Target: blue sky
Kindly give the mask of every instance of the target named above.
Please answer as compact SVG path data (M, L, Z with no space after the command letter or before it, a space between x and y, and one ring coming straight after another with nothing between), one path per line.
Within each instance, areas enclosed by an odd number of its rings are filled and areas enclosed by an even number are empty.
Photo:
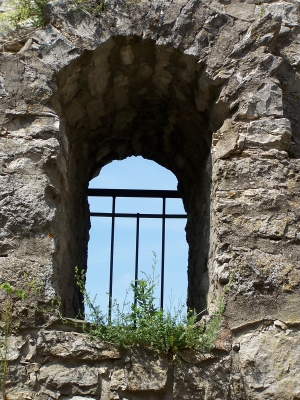
M138 157L131 157L121 161L115 161L104 167L99 175L90 182L90 188L148 189L158 189L177 190L177 179L170 171L151 161ZM166 307L178 306L178 302L185 302L187 289L187 268L188 248L185 237L185 219L172 220L166 219L165 277L164 303ZM88 255L88 269L86 279L86 288L92 298L97 295L96 301L106 313L108 301L108 296L110 253L111 218L92 217ZM126 290L134 279L135 253L135 238L136 220L131 218L116 218L115 229L113 298L122 304L125 298ZM140 219L139 277L142 277L142 271L152 275L153 251L157 254L157 263L154 275L160 275L161 251L161 219ZM116 212L143 213L162 213L162 199L146 199L116 198ZM89 197L90 210L96 212L111 212L112 198L93 198ZM182 199L168 199L166 205L166 213L184 213ZM159 304L159 290L157 290L157 304Z

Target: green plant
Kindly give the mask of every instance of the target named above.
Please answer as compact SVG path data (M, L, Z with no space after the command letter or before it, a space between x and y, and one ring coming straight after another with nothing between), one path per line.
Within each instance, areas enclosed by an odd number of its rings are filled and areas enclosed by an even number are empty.
M24 271L23 276L23 282L25 290L22 288L15 288L8 282L3 282L0 286L0 291L4 292L5 297L1 304L0 315L0 389L3 399L6 399L6 384L8 376L8 361L9 341L9 337L18 330L17 317L16 313L14 312L16 308L16 302L25 300L29 296L31 300L37 301L37 303L45 304L42 295L42 288L43 286L41 281L35 278L30 278L28 274ZM50 303L46 304L44 308L36 307L35 311L47 314L56 315L57 317L62 319L60 311L61 301L60 296L55 295Z
M31 298L34 298L40 305L36 307L36 311L40 313L46 314L50 314L60 319L64 320L60 311L61 305L61 298L59 295L55 294L51 300L45 304L44 300L42 296L42 287L43 289L42 281L36 278L32 278L25 272L23 273L24 283L27 291Z
M156 261L155 257L153 269L153 277L143 272L143 278L131 283L126 296L131 292L136 300L131 304L125 300L121 308L117 301L113 302L111 313L112 317L104 314L99 307L95 305L95 299L91 299L85 288L85 278L84 271L79 271L78 267L75 268L75 275L77 284L84 298L85 305L88 310L86 317L85 331L89 334L119 347L130 348L135 345L147 347L160 354L176 355L181 349L193 349L197 351L209 350L216 340L225 306L223 294L217 301L216 311L210 320L206 325L197 322L199 315L193 310L185 311L186 307L184 303L172 310L162 310L155 306L155 290L157 286L157 280L154 276L154 272Z
M8 6L10 9L1 15L1 22L5 24L9 28L13 27L17 27L27 21L31 22L33 26L39 27L43 25L43 10L45 6L50 0L11 0L8 2Z
M36 27L42 27L44 23L44 17L43 12L45 5L51 1L49 0L9 0L7 3L8 10L4 13L0 15L0 22L2 30L16 29L28 22ZM98 14L103 10L104 6L104 0L97 0L91 3L90 1L86 0L74 0L74 4L79 8L93 14Z
M78 9L82 9L92 14L97 14L103 11L104 7L105 0L97 0L91 3L90 1L84 0L74 0L74 3L77 5Z
M202 343L203 347L207 348L211 348L217 338L218 333L220 328L223 316L226 306L225 299L225 295L230 291L233 281L234 275L232 272L228 282L225 286L221 295L217 299L214 307L214 311L210 320L206 327L204 335L202 337Z
M265 15L266 11L264 5L264 1L266 0L256 0L256 3L255 4L259 6L260 6L260 11L259 16L262 17Z
M26 285L29 291L34 294L37 298L41 298L42 285L41 281L37 281L37 279L35 278L30 278L28 274L25 272L24 271L23 276L26 282Z
M13 307L15 303L15 300L23 300L27 297L25 291L22 289L15 289L7 282L5 282L0 285L0 290L5 291L5 298L2 304L0 315L1 319L1 325L0 348L0 388L4 400L6 397L6 384L8 373L8 341L10 336L13 332L17 330L17 326L13 320Z

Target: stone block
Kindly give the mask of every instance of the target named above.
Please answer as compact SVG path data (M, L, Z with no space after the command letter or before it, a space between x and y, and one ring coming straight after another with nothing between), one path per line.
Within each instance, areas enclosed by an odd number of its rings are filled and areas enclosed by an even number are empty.
M99 341L99 340L87 337L87 335L73 332L45 331L41 331L38 333L37 344L37 350L41 355L59 357L66 359L71 358L71 359L75 358L79 360L94 360L117 359L121 357L119 351L114 347Z
M259 148L264 150L275 149L283 151L288 151L290 147L291 139L291 129L289 120L285 118L274 119L268 118L262 118L255 121L250 122L246 136L245 143L245 148Z

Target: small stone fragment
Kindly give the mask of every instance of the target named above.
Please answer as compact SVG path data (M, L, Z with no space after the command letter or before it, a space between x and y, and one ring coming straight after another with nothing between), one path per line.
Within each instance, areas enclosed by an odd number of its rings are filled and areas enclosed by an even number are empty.
M282 329L282 330L286 330L288 328L286 324L283 322L279 320L275 320L274 322L274 326L275 326Z

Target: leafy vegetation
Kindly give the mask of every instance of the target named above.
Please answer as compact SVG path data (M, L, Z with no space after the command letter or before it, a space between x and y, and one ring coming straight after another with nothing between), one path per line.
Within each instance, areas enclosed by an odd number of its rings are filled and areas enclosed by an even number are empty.
M8 11L1 15L1 22L6 24L8 28L11 27L16 27L28 21L34 26L39 27L43 25L43 10L45 6L50 0L10 0L7 5L9 9Z
M42 27L44 22L44 18L43 11L46 5L51 0L9 0L7 4L8 11L0 15L0 22L2 26L2 29L18 28L27 23L36 27ZM86 0L74 0L74 5L81 9L94 14L100 13L103 9L104 5L104 0L96 0L92 1Z
M82 9L92 14L97 14L103 11L104 7L104 4L105 0L96 0L92 1L86 0L74 0L75 4L77 5L79 9Z
M196 351L210 350L216 340L225 307L224 296L230 289L232 278L217 301L215 311L206 324L198 321L199 317L193 309L186 312L186 306L182 304L172 310L162 310L155 305L155 291L158 279L154 274L156 259L154 257L153 276L143 273L143 278L131 283L126 296L132 293L134 302L123 301L122 307L114 300L112 307L111 314L105 315L90 297L85 288L85 274L76 267L75 272L76 281L84 298L85 305L88 311L83 327L86 333L107 343L126 349L137 345L151 349L157 354L176 356L180 350L189 349ZM0 390L4 400L6 396L6 385L8 374L9 337L18 330L17 320L14 311L17 302L25 300L28 296L32 299L36 299L38 303L43 304L42 293L42 284L34 278L31 278L24 272L25 289L15 289L9 282L5 282L0 285L0 291L4 292L5 297L1 304L0 319ZM36 307L36 311L63 319L60 311L61 299L56 296L43 308Z
M6 295L1 307L1 311L0 315L1 319L0 350L0 389L3 397L5 400L6 396L5 389L6 385L8 370L8 341L11 334L18 328L13 319L13 308L16 300L22 300L26 298L26 292L22 289L15 289L7 282L5 282L0 285L0 290L4 290Z
M186 312L186 307L183 303L175 310L162 310L155 306L155 289L157 285L157 278L144 273L144 278L131 283L127 295L131 292L134 296L135 301L131 304L125 300L121 308L116 300L112 304L111 316L105 315L90 297L85 288L85 277L83 271L79 272L77 266L75 272L76 280L84 299L87 310L85 332L104 341L126 349L136 345L147 347L159 354L165 354L176 355L179 350L190 349L197 351L202 351L211 349L217 337L225 307L223 296L218 299L216 310L207 325L197 321L199 316L193 309ZM228 290L230 284L225 288Z
M264 3L265 0L256 0L255 4L261 7L260 8L259 16L262 17L264 16L266 12L265 8Z
M0 314L0 389L3 399L6 399L6 384L8 376L8 363L9 341L10 336L18 331L18 317L16 314L16 302L23 301L28 297L32 300L36 300L39 303L43 304L44 300L42 296L42 283L35 278L31 278L25 271L23 275L25 290L21 288L15 288L8 282L3 282L0 286L0 291L4 292L5 298L1 303ZM60 311L61 300L59 296L55 296L44 308L39 307L35 308L37 312L54 316L54 315L58 318L62 318ZM25 302L22 306L26 306Z

